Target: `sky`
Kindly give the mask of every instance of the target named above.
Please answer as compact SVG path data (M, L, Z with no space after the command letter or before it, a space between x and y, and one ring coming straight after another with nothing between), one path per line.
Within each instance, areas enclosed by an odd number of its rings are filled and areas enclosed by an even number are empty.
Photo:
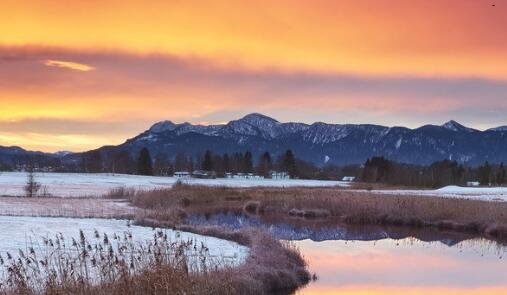
M0 146L18 145L28 149L47 151L82 151L108 144L118 144L162 120L205 124L226 122L253 112L263 113L282 121L345 123L371 123L392 126L417 127L426 124L440 124L452 119L471 127L483 129L507 124L507 1L461 0L396 0L231 1L213 0L131 1L1 0L0 5Z

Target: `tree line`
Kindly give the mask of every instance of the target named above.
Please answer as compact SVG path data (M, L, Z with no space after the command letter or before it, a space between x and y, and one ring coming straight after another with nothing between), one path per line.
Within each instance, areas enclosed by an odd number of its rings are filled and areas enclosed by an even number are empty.
M250 151L219 154L209 150L196 155L189 155L181 152L171 156L162 152L152 156L148 148L144 148L133 154L126 150L105 152L98 150L86 152L81 155L80 161L64 165L57 160L38 157L28 159L17 159L14 166L0 162L0 171L6 171L18 169L27 170L26 162L32 163L38 171L46 171L40 167L51 167L51 171L62 172L109 173L151 175L170 176L179 171L191 172L195 170L214 171L218 177L224 177L226 173L252 173L266 177L270 176L270 171L280 171L286 172L293 178L307 179L338 180L345 176L354 176L358 181L433 188L449 185L465 185L469 182L478 182L482 185L507 185L506 167L503 163L497 164L491 164L487 162L479 166L472 166L448 160L438 161L428 165L415 165L396 162L380 156L367 159L362 165L350 165L341 167L333 165L319 166L301 159L290 149L281 154L274 155L266 151L255 157Z
M176 172L191 172L195 170L212 171L219 177L224 177L226 173L251 173L269 178L271 171L281 171L286 172L293 178L318 178L322 178L324 174L336 171L336 169L328 169L324 170L312 164L297 158L291 149L287 150L283 154L275 156L267 151L255 158L250 151L221 154L208 150L197 156L188 155L184 153L178 153L172 158L162 152L153 157L147 148L143 148L134 156L124 150L104 158L98 150L85 153L82 157L82 161L77 169L89 173L107 172L128 174L151 175L172 175ZM331 174L325 177L332 178Z
M426 166L405 164L389 160L383 157L374 157L367 160L362 167L359 177L363 182L378 183L436 188L451 185L466 185L470 182L476 182L484 186L495 185L499 186L507 184L507 176L506 169L503 163L493 165L487 162L477 167L472 167L453 161L448 160L438 161Z

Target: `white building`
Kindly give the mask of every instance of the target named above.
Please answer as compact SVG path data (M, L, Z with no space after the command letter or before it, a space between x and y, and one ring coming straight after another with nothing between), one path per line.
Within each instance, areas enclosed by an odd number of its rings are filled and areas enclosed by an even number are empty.
M285 172L271 171L271 178L274 179L290 179L290 176L288 172Z
M180 172L175 172L174 175L175 177L180 178L188 178L190 177L190 173L185 171L178 171Z
M352 182L356 180L354 179L357 177L351 176L344 176L342 179L342 181L348 182Z

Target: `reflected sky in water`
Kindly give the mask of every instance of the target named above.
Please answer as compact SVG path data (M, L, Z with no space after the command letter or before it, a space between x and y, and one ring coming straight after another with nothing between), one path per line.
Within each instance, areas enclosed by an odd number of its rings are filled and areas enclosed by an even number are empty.
M214 214L205 216L201 215L191 216L187 221L192 224L222 225L234 229L245 227L263 228L282 240L289 240L296 244L307 261L311 272L316 274L319 279L300 290L296 294L370 294L379 295L413 294L420 295L447 294L455 295L484 294L507 294L507 246L490 240L476 238L469 234L451 231L444 231L431 228L418 228L387 226L353 226L339 223L334 220L324 220L278 219L238 214Z
M331 240L317 242L309 240L295 241L309 263L310 271L317 274L319 279L298 292L298 294L455 294L507 294L507 249L495 243L484 240L470 240L461 242L451 247L438 242L424 242L410 238L399 240L386 239L377 241L353 241Z

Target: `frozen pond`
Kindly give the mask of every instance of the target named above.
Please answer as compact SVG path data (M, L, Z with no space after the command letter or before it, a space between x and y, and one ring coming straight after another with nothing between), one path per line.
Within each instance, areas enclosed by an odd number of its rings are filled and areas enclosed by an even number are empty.
M33 247L37 253L39 251L44 251L44 247L43 239L54 239L57 234L63 236L70 246L72 237L79 242L80 235L79 231L82 230L87 239L93 240L96 232L100 233L101 237L105 232L113 244L114 235L122 237L127 233L131 233L132 238L135 243L142 244L152 241L157 233L157 231L149 227L135 226L128 226L128 220L63 218L45 217L26 217L0 216L0 254L5 258L8 252L15 257L21 248L27 254L29 247ZM185 242L191 240L197 245L205 245L209 250L209 256L217 259L231 265L236 265L242 263L249 252L249 249L234 242L221 239L168 229L162 230L168 236L168 240L174 242L182 241Z
M107 193L112 189L120 187L126 187L144 190L160 188L169 188L179 180L187 184L217 186L240 187L290 187L299 186L312 187L335 186L347 186L348 183L337 181L303 180L293 179L284 180L264 179L206 179L184 178L149 176L129 175L115 174L52 173L36 173L36 181L42 185L46 193L53 196L61 197L99 196ZM27 175L23 172L2 172L0 175L0 196L23 196Z

